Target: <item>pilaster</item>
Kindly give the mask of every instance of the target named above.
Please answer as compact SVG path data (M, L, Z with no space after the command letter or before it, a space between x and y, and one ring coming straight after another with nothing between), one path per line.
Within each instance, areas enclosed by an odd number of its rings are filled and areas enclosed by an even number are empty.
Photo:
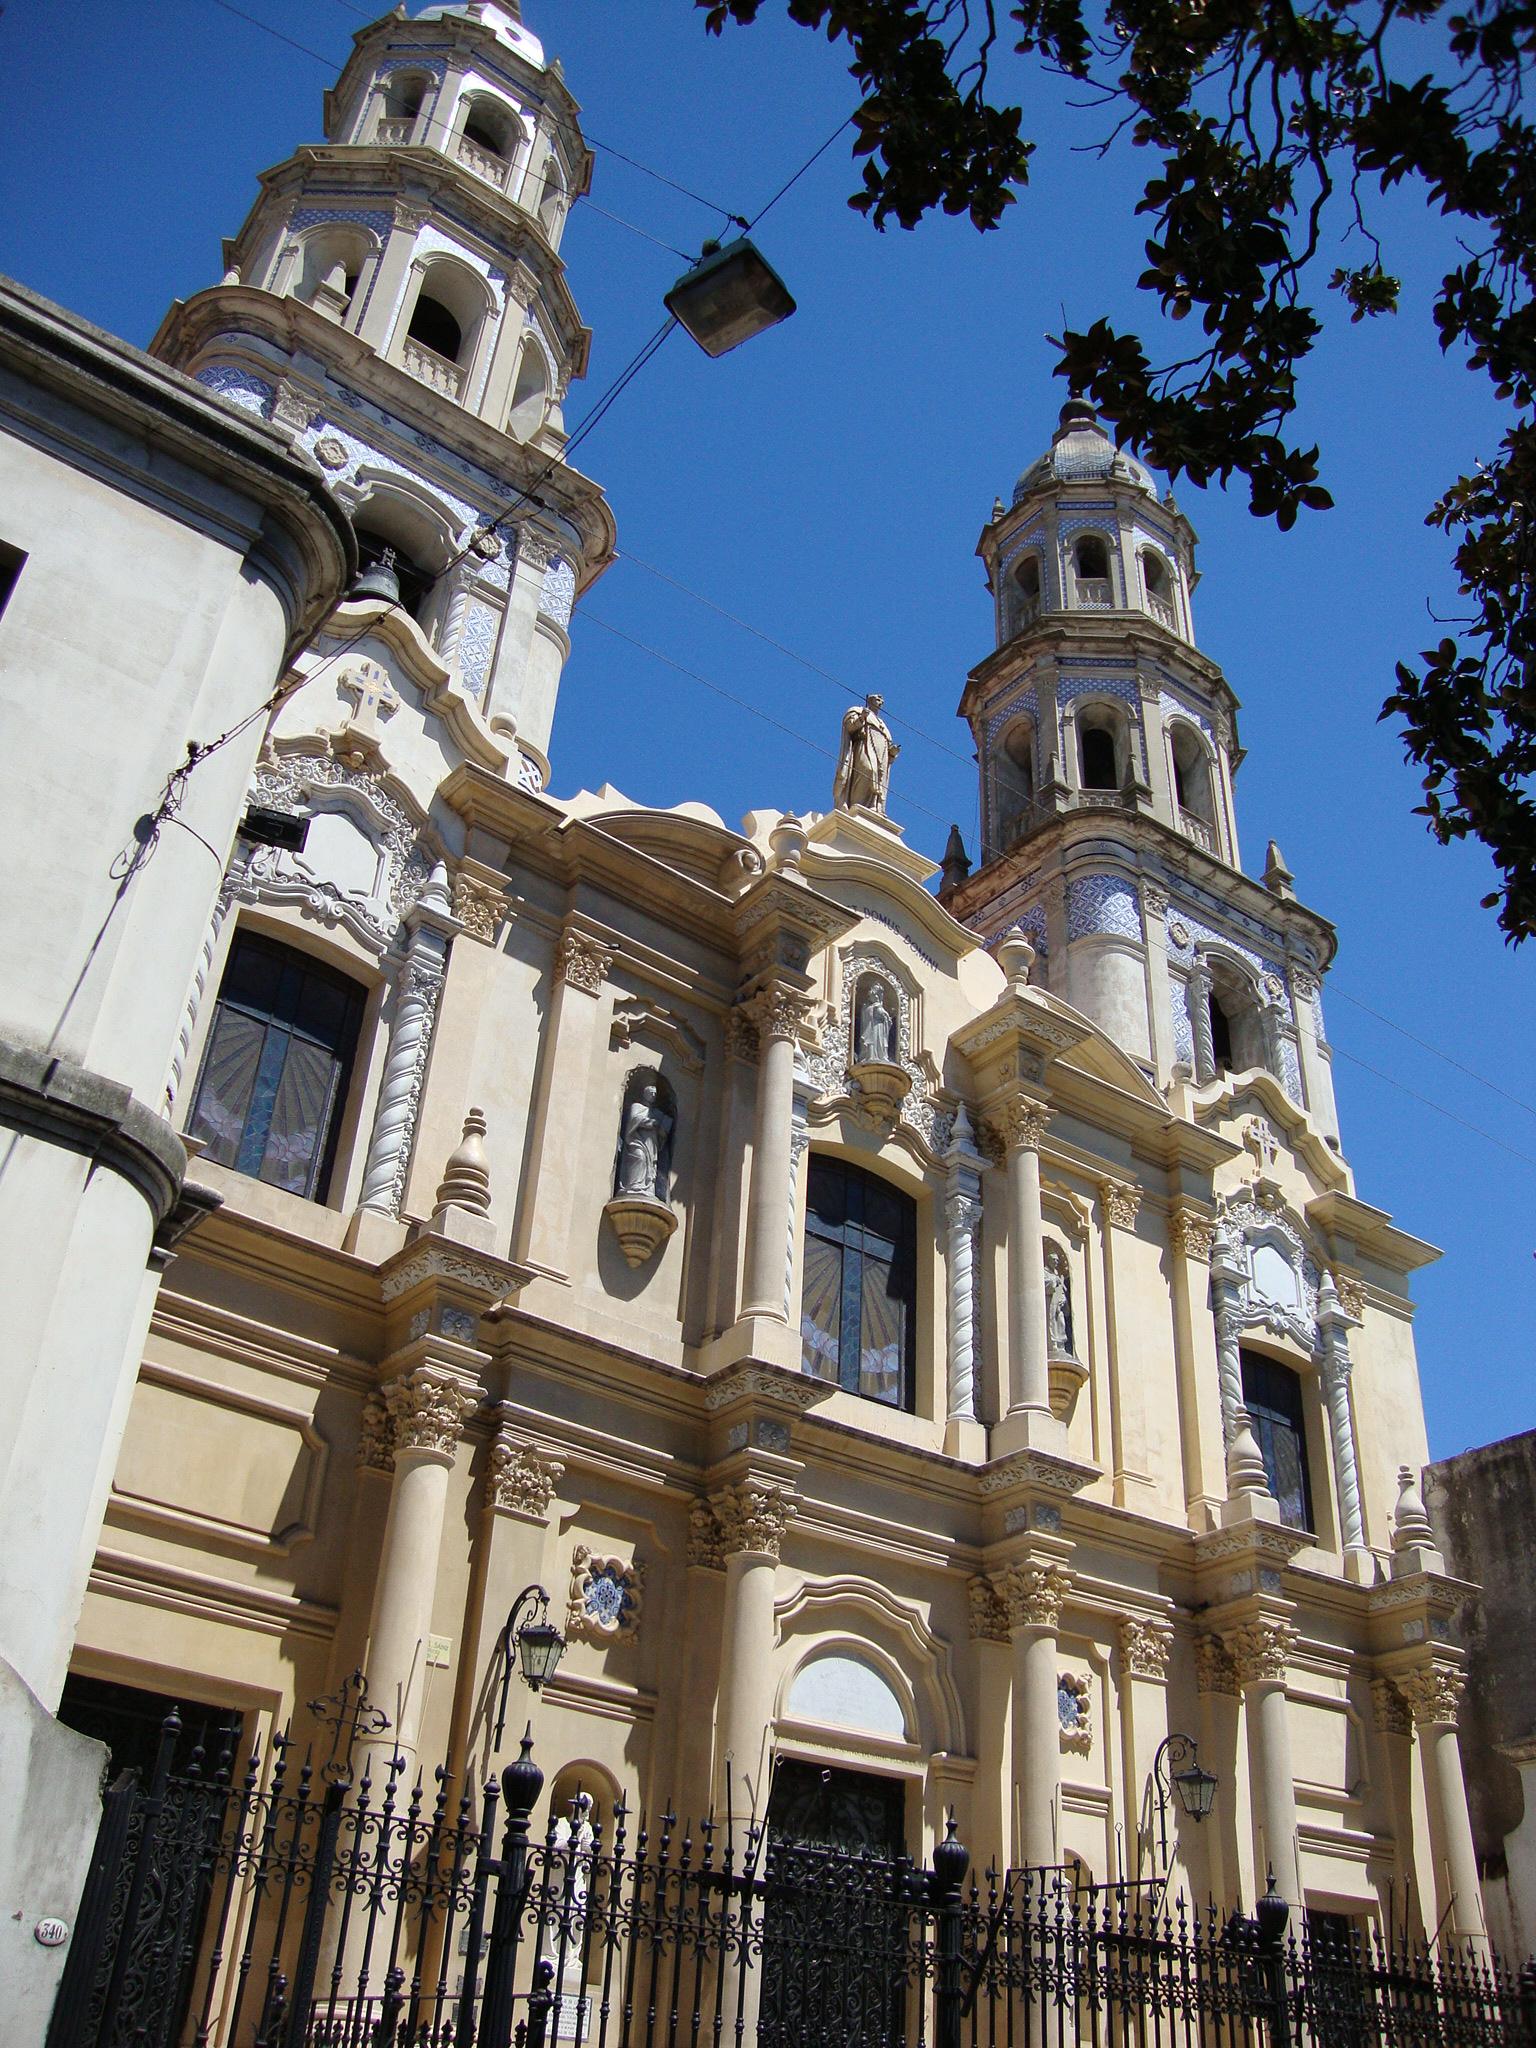
M1215 1236L1215 1218L1188 1202L1180 1202L1169 1215L1169 1242L1183 1483L1188 1522L1197 1533L1215 1526L1225 1494L1225 1467L1221 1407L1222 1399L1214 1322L1208 1307L1211 1285L1209 1267Z
M515 1241L516 1253L542 1275L563 1282L566 1278L571 1220L582 1163L582 1124L603 1023L605 979L613 957L611 949L593 932L568 919L557 942L551 969L552 990L538 1069L523 1202Z

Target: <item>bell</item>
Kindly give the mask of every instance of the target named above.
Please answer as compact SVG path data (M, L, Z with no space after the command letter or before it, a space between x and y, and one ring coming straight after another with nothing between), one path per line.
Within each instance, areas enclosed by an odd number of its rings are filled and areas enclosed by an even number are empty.
M354 580L349 593L350 601L367 601L374 600L397 604L400 600L400 584L394 565L395 551L386 546L376 560L364 566Z

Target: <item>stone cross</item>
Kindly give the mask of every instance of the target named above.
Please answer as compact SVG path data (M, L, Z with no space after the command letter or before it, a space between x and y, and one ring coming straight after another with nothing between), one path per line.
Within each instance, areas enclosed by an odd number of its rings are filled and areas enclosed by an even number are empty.
M364 660L343 674L338 681L338 690L353 699L353 707L344 729L347 734L376 744L382 737L381 718L388 719L399 709L400 700L383 669L373 662Z

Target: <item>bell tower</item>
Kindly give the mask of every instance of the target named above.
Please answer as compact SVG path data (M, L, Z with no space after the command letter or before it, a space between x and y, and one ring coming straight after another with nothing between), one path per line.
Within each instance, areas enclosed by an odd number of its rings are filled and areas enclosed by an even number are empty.
M565 462L563 404L571 381L586 374L589 343L557 252L572 204L589 185L592 160L559 67L523 22L518 0L465 0L407 16L402 8L358 32L342 74L324 100L324 137L262 175L260 193L240 233L225 245L223 282L170 309L152 349L228 399L288 428L320 465L355 523L366 570L357 596L402 605L528 787L541 787L573 600L612 559L613 523L598 487Z
M978 544L994 603L995 649L971 672L958 710L972 728L981 780L982 858L972 874L962 858L946 861L946 907L990 940L1019 925L1040 951L1036 978L1094 1020L1161 1087L1181 1078L1200 1088L1228 1073L1264 1068L1336 1148L1337 1122L1317 987L1335 948L1332 926L1296 902L1290 875L1272 844L1262 884L1242 874L1234 802L1238 704L1220 669L1196 648L1193 615L1196 535L1172 497L1134 456L1118 449L1089 404L1069 401L1048 450L1020 476L1008 508L999 500Z

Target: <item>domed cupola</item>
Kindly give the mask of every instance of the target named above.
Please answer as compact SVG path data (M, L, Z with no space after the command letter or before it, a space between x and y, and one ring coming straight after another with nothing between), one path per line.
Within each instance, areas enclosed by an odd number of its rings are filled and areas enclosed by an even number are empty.
M1127 482L1157 498L1158 492L1152 473L1135 457L1117 448L1089 402L1073 398L1061 409L1060 422L1049 449L1022 473L1014 488L1013 501L1015 505L1040 486L1051 481L1066 482L1115 480Z

